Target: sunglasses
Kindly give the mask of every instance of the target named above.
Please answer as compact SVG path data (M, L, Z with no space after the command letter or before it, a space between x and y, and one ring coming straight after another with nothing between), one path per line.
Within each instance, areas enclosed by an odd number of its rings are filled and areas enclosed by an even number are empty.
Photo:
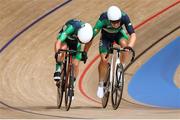
M120 22L120 20L115 20L117 21L109 21L113 24L116 24Z

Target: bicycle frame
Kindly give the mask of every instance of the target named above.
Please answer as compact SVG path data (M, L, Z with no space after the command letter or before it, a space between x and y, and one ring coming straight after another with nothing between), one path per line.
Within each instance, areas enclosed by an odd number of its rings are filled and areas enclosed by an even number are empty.
M68 81L70 68L72 65L72 55L71 55L66 52L65 54L64 65L64 69L63 67L64 72L65 76L64 74L65 80L64 78L66 85L68 85Z
M116 67L118 63L119 64L121 62L120 57L120 51L119 51L117 52L115 53L117 54L113 54L109 60L108 62L110 63L110 86L109 91L111 91L112 87L112 83L114 79L114 76L116 76L114 71L116 71Z

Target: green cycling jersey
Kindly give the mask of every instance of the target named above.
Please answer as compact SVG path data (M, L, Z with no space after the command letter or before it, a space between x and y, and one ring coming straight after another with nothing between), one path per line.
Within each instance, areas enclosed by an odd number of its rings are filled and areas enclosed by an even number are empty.
M78 31L85 23L79 20L75 19L70 19L72 20L67 21L60 31L57 37L57 41L58 40L64 44L68 44L66 45L72 49L80 51L81 49L81 44L78 39L77 35ZM72 57L75 58L79 60L81 60L81 53L78 53L74 56Z

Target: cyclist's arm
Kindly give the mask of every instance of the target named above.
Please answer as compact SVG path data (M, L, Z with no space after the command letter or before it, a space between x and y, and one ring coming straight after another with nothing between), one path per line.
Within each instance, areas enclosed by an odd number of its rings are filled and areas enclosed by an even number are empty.
M103 27L104 26L104 22L103 21L99 19L96 23L96 24L93 29L93 38L96 36Z
M136 40L136 34L134 33L133 32L130 36L130 41L128 45L129 47L133 48Z
M67 27L63 32L59 33L57 37L57 41L55 43L55 52L56 52L60 49L61 45L61 43L65 41L67 39L68 35L72 34L74 31L74 29L72 25L68 25Z
M92 41L94 38L99 32L102 28L103 26L103 22L100 20L99 19L96 23L96 24L93 29L93 37L91 41L85 45L84 51L88 52L89 49L92 44Z
M136 39L136 35L132 24L127 14L126 16L125 14L124 19L124 23L127 31L130 36L129 42L128 46L133 47L135 43Z

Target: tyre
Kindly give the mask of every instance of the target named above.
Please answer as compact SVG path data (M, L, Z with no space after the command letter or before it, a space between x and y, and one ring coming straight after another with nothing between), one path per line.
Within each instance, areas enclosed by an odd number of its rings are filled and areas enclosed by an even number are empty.
M61 82L59 87L57 87L57 107L60 108L61 108L61 106L63 98L63 92L61 84Z
M64 88L64 83L65 85L64 81L65 83L64 77L64 73L62 70L61 77L61 81L58 82L57 85L58 83L57 88L57 107L60 108L61 108L63 98Z
M106 107L108 103L109 98L109 94L110 80L110 64L108 67L108 74L107 74L104 86L104 95L102 99L101 98L102 102L102 107L105 108L106 108Z
M115 111L119 106L122 98L122 97L124 82L124 71L123 66L122 64L118 64L116 67L116 74L115 74L116 76L112 83L111 98L112 106Z

